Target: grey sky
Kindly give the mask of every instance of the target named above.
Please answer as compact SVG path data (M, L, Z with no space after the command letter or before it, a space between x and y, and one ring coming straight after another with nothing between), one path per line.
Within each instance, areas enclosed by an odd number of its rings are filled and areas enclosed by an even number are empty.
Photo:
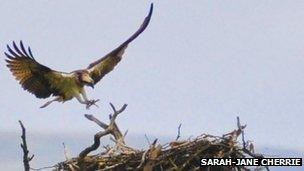
M207 133L220 135L235 128L236 116L240 116L242 122L247 123L246 134L258 146L268 146L300 151L304 152L303 116L304 110L304 20L304 1L278 1L190 1L154 1L155 7L151 22L146 31L128 47L123 59L116 69L104 78L94 90L87 88L88 96L99 100L100 109L92 107L89 111L75 100L62 104L56 103L44 109L38 109L46 100L36 98L22 89L5 66L4 55L0 61L1 85L0 131L19 131L17 120L21 119L31 132L50 133L86 133L91 134L99 128L84 119L83 114L90 113L106 120L110 109L108 102L112 102L118 107L124 103L129 104L127 111L118 119L123 130L129 129L129 134L147 134L163 136L175 136L178 124L183 123L181 134L185 137ZM0 37L1 53L6 50L6 44L21 40L32 48L36 60L56 70L67 71L83 68L116 47L136 30L148 12L150 1L63 1L19 1L1 1L0 10Z

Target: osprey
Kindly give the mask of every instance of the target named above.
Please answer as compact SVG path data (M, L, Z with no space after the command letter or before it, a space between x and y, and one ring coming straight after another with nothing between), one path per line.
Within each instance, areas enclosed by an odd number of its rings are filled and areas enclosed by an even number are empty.
M130 42L131 42L143 32L149 24L153 9L153 4L151 4L149 13L138 30L129 38L114 50L98 60L92 63L85 69L77 70L69 73L56 71L37 62L34 58L30 47L26 50L21 40L19 48L14 41L13 44L13 49L7 44L8 53L4 52L8 59L6 58L7 66L25 90L33 94L38 98L46 98L51 96L55 96L55 98L45 103L41 108L43 108L55 101L64 102L72 99L75 97L81 104L85 104L87 109L94 104L99 100L90 100L87 98L84 86L89 86L93 88L104 76L114 69L114 68L120 61L125 50Z

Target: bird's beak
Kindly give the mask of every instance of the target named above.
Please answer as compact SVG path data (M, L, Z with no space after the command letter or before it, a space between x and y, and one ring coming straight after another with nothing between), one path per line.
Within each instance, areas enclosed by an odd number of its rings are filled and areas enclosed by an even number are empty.
M94 89L94 83L89 83L89 86L93 88L91 89Z
M84 76L83 76L82 80L83 78L83 80L86 84L87 85L93 88L94 88L94 81L90 76L86 75Z

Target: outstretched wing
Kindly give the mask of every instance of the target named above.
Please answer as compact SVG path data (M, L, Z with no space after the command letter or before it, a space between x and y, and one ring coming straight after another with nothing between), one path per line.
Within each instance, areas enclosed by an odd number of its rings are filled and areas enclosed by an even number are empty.
M129 38L118 47L100 59L90 64L87 69L88 69L91 77L94 81L94 85L95 84L101 79L108 73L113 70L115 66L119 63L125 50L130 42L131 42L136 38L145 30L148 25L150 21L153 10L153 2L150 7L150 10L148 15L144 20L142 24L138 30Z
M7 66L15 77L19 82L23 88L33 94L39 98L46 98L53 94L56 95L60 94L60 90L56 88L61 86L55 85L61 82L65 79L63 73L55 71L37 62L34 58L31 51L30 47L28 47L28 52L24 47L22 41L20 41L20 47L19 49L14 41L13 44L14 51L7 44L8 53L4 52L7 57L6 62L8 63ZM57 80L54 84L54 80Z

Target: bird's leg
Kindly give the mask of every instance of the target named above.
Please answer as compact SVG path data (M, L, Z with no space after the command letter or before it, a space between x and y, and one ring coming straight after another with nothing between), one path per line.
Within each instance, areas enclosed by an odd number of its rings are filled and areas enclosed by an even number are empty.
M61 97L56 97L56 98L52 100L47 102L39 108L44 108L51 104L52 102L57 101L59 102L62 101Z
M76 99L82 104L87 104L87 102L86 101L82 99L80 95L79 95L75 97L77 98Z
M90 106L95 105L96 107L100 107L95 103L99 101L99 99L95 100L89 100L87 97L85 90L83 89L81 93L83 98L87 104L87 108L86 106L87 110Z
M86 109L89 109L90 105L89 107L89 102L82 99L83 98L79 95L75 97L77 98L76 99L82 104L86 104Z
M85 90L83 89L81 93L83 98L85 101L89 101L86 94Z

